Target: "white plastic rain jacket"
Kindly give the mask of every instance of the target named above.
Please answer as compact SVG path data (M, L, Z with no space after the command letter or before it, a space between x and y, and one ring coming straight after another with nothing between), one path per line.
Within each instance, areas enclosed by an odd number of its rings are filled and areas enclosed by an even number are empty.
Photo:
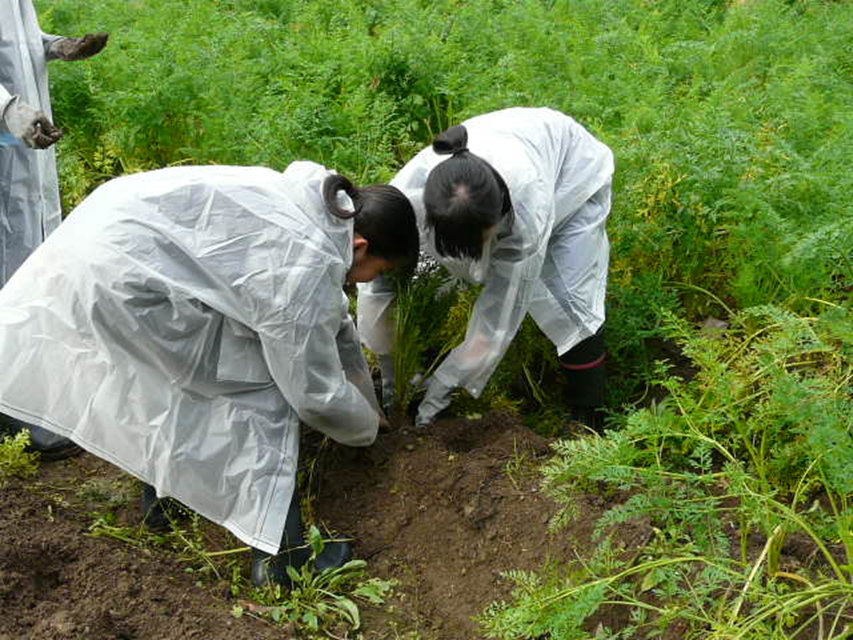
M611 179L615 167L611 151L571 118L548 108L511 108L465 120L470 151L488 161L507 183L515 213L514 225L500 230L479 261L444 258L437 253L431 231L426 227L423 191L428 174L434 166L450 157L435 154L430 147L419 152L390 182L404 192L413 204L421 235L421 250L448 268L451 273L467 281L484 285L470 317L465 341L453 350L436 370L433 377L447 388L464 387L474 396L479 396L510 344L528 311L561 354L592 334L602 325L609 253L605 224L610 208ZM360 333L367 347L379 354L388 354L393 348L393 289L385 278L359 286L358 311Z
M61 215L54 149L37 150L20 146L0 147L0 287L4 284L26 258L60 222ZM58 37L41 33L32 0L3 0L0 4L0 114L4 111L10 100L17 95L21 101L51 117L51 111L45 54L48 48ZM0 118L0 132L6 131Z
M352 260L353 223L326 213L320 185L329 172L319 165L298 161L283 173L252 167L197 167L175 168L117 178L94 191L19 269L0 294L0 411L66 436L153 486L160 496L173 496L206 517L225 526L244 542L272 554L278 550L297 471L299 420L346 445L371 445L378 430L378 416L368 370L342 288Z

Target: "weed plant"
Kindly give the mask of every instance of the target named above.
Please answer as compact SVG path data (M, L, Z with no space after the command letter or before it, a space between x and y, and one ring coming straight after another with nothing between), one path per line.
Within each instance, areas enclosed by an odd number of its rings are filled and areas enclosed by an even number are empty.
M99 513L89 528L90 536L110 538L134 547L147 549L158 548L174 553L186 566L185 571L193 576L198 587L213 581L229 580L230 594L239 601L232 609L236 618L248 614L267 618L276 623L294 625L306 633L305 637L318 637L327 630L338 630L341 624L350 629L358 629L361 623L360 604L381 605L391 596L395 582L366 576L366 561L352 560L342 567L318 572L313 570L313 559L322 552L326 542L316 526L309 527L307 538L312 551L311 560L299 569L287 568L292 585L288 590L277 584L259 588L248 585L242 573L240 557L250 550L244 546L212 552L204 531L204 522L198 515L174 503L169 509L170 527L167 531L152 531L143 526L131 527L119 525L111 512Z
M24 430L13 436L3 436L0 440L0 489L12 478L27 478L35 476L38 472L39 466L39 454L27 452L27 447L30 442L29 432Z
M288 566L287 572L293 586L288 590L277 584L254 590L254 599L260 606L251 605L248 611L267 617L277 623L293 624L306 631L309 637L329 637L322 632L329 630L337 631L341 623L351 630L359 629L361 622L358 602L383 605L392 592L394 583L376 578L368 579L365 575L366 562L362 560L352 560L338 568L332 568L317 572L312 569L313 561L324 550L325 542L319 530L313 526L308 530L308 543L311 548L311 560L298 570ZM238 618L246 612L244 605L235 605L234 614Z

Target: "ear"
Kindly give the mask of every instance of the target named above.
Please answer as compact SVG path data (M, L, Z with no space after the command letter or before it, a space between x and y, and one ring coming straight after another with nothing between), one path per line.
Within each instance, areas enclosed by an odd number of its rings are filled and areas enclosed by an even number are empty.
M353 239L353 261L360 261L366 256L368 249L369 241L359 234L354 234Z

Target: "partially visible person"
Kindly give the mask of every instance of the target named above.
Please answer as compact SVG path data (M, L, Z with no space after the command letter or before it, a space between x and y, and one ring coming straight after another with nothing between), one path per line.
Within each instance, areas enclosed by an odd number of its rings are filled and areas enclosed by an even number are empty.
M610 246L605 228L610 209L613 156L610 150L571 117L547 108L512 108L475 117L445 131L406 165L391 182L408 196L414 206L421 232L422 250L460 278L483 286L470 317L465 341L450 352L428 381L426 395L418 409L416 425L427 427L450 402L453 389L462 388L479 397L528 312L554 345L566 374L566 401L572 418L596 429L601 427L605 385L604 306ZM359 287L358 308L359 328L367 346L379 356L385 394L393 389L393 324L390 320L396 293L388 280L380 279Z
M70 61L88 58L100 52L108 42L106 33L88 34L81 39L44 34L39 26L35 9L31 0L3 0L0 4L0 271L0 287L4 284L21 264L60 222L61 212L54 150L50 148L63 134L52 121L46 62L56 59ZM44 459L61 459L80 452L79 448L66 439L37 427L30 429L31 449L39 451ZM29 428L26 424L7 416L0 416L0 432L13 433Z
M183 167L136 174L112 180L89 195L21 267L0 292L0 411L68 438L144 481L143 513L149 524L162 518L160 499L170 496L227 529L254 549L254 584L287 583L287 568L307 562L296 483L301 423L349 446L371 445L382 417L343 285L369 281L384 272L416 263L419 241L412 205L396 188L384 184L357 188L347 179L311 162L294 162L283 173L256 167ZM348 542L328 543L316 567L341 566L352 555Z

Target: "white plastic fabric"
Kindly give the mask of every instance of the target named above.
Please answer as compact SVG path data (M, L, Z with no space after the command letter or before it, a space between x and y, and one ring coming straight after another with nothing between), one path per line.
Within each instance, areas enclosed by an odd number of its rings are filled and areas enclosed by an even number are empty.
M54 149L37 150L19 146L0 146L0 287L4 284L26 258L60 222L61 215ZM0 114L14 96L19 96L19 100L51 117L50 99L45 55L49 45L59 37L43 34L39 27L35 10L31 0L3 0L0 4ZM0 133L5 132L5 126L0 118Z
M474 396L479 396L529 312L561 354L592 334L603 324L609 248L605 225L610 208L610 191L614 166L612 152L572 118L547 108L512 108L475 117L463 123L468 131L468 149L490 163L506 181L516 214L513 229L501 229L479 262L440 257L425 223L423 189L430 170L448 157L435 154L429 146L418 154L390 182L406 194L413 204L421 233L421 250L448 268L451 273L467 281L484 285L469 322L465 340L444 359L432 376L447 388L464 387ZM366 346L380 355L393 350L393 308L395 293L387 280L381 278L359 286L358 326Z
M185 167L138 174L113 180L94 191L20 268L0 293L0 411L61 434L155 487L159 496L173 496L212 521L222 524L246 543L269 553L277 553L297 470L299 420L344 444L363 447L374 442L379 420L367 366L342 287L352 260L353 223L325 212L320 186L329 172L319 165L298 161L283 173L252 167Z

